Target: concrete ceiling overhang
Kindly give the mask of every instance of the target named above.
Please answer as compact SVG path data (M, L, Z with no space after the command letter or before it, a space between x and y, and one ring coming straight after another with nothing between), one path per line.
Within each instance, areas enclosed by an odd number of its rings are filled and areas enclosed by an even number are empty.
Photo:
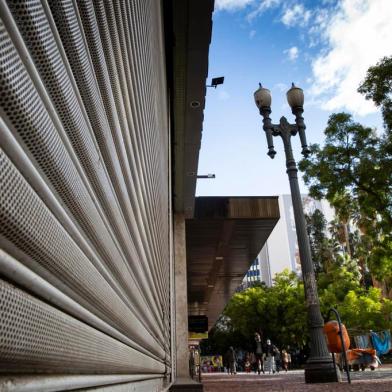
M189 314L200 314L208 316L209 328L213 326L229 300L242 281L244 276L264 244L280 217L279 212L278 197L197 197L195 203L195 211L194 218L186 220L186 237L188 304Z
M208 56L212 27L212 15L214 4L214 0L173 0L172 4L173 26L172 66L173 72L171 99L173 119L173 145L174 208L175 212L184 212L186 217L192 217L194 212L194 202L196 187L198 161L201 142L203 117L203 113L205 105L206 85L206 80L208 73Z

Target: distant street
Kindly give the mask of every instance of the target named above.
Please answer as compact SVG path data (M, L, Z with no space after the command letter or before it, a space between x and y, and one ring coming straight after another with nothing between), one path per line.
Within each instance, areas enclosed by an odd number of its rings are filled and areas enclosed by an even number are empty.
M273 375L261 375L241 373L232 376L221 373L217 373L203 374L202 380L205 392L280 392L284 391L291 392L295 392L299 391L304 392L325 392L332 391L337 392L341 391L370 392L392 392L392 365L387 365L372 372L368 368L363 372L351 372L352 384L350 385L345 381L338 384L334 383L322 384L305 384L304 379L304 375L302 370L296 370L285 373L281 373Z

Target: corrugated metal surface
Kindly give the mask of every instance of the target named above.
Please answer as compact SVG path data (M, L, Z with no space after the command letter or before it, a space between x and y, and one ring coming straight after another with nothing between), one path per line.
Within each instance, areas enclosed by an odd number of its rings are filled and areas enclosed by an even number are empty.
M0 246L3 250L0 256L4 280L0 280L0 373L140 374L163 375L170 370L170 297L168 132L167 99L161 3L154 0L7 0L0 3Z

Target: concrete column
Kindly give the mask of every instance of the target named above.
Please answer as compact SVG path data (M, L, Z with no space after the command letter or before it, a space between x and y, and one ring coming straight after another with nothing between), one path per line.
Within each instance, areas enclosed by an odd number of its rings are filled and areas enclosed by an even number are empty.
M189 362L188 339L188 315L187 292L187 277L186 254L185 221L185 217L183 213L175 213L174 218L174 249L175 287L176 332L176 372L177 378L189 378Z
M172 392L203 392L203 385L191 379L189 373L188 327L188 314L187 291L187 276L186 253L185 216L181 213L174 213L174 277L175 299L175 356L176 380L169 390Z

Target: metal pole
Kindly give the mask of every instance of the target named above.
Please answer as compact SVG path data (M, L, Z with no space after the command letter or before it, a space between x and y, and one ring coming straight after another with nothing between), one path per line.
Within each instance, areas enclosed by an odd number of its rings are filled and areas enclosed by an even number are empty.
M291 136L295 136L300 130L301 136L301 141L306 143L304 135L305 124L289 124L286 118L282 117L278 125L272 124L269 118L270 108L261 108L260 111L264 118L264 130L266 131L269 150L269 156L273 150L273 145L269 134L282 137L285 151L287 172L289 178L296 228L305 292L305 297L307 309L311 352L305 367L305 382L310 383L333 382L340 381L339 376L341 374L336 372L331 355L328 350L325 337L323 331L324 322L321 314L317 291L317 287L306 226L297 174L298 170L296 164L293 154L291 143Z

